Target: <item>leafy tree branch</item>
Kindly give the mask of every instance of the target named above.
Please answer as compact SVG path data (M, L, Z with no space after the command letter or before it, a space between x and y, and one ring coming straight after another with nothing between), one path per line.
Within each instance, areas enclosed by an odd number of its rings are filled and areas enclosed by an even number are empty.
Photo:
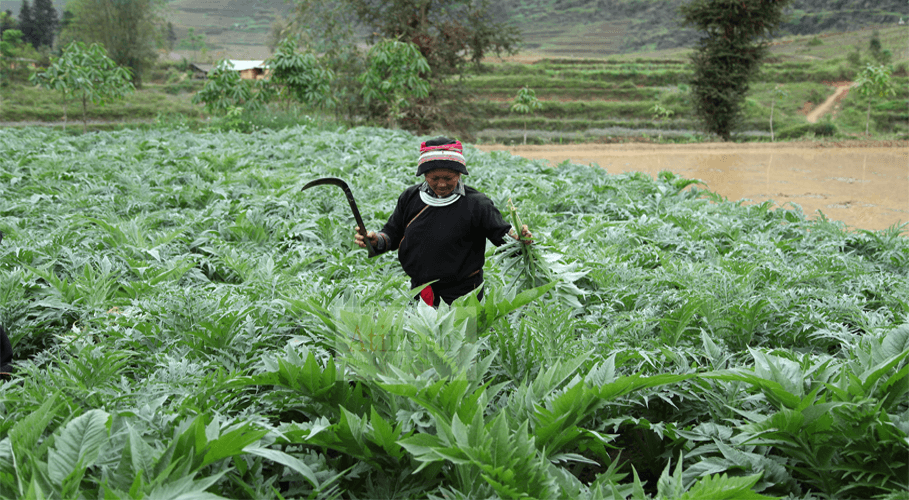
M67 95L71 95L81 102L82 108L83 132L87 131L87 110L89 102L98 105L103 105L109 100L120 99L128 93L135 91L129 70L119 66L107 55L105 49L101 45L94 43L87 47L81 42L71 42L63 51L60 57L55 59L46 71L34 73L31 78L34 84L50 89L60 91L63 97L64 107L67 99ZM66 116L64 110L64 121Z

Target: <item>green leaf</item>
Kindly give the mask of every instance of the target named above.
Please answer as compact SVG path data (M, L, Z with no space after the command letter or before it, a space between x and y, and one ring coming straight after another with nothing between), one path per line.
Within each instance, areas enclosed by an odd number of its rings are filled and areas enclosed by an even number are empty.
M206 490L219 481L229 470L224 470L199 480L194 479L195 474L190 474L179 478L171 482L156 487L142 500L223 500L224 497L207 492Z
M277 450L252 446L248 446L241 450L245 453L262 457L285 466L304 477L314 488L319 488L319 482L313 470L304 462L284 452Z
M56 415L59 407L55 407L57 401L58 393L53 393L43 402L39 408L18 420L9 431L9 436L14 454L19 454L25 451L33 451L37 445L40 437L47 429L50 423Z
M684 491L683 472L682 465L683 461L681 455L677 462L674 473L670 476L671 463L670 459L657 482L657 491L659 496L667 498L678 498Z
M398 426L394 427L380 416L375 406L370 407L370 424L372 428L370 435L370 440L383 448L385 452L394 457L399 458L402 454L401 447L396 443L400 435L403 424L399 422Z
M753 373L740 371L719 371L701 375L703 378L713 378L721 380L734 381L740 381L748 383L763 391L766 396L779 408L796 408L802 402L802 398L789 392L779 383L772 380L765 379Z
M129 426L128 450L132 468L132 473L140 475L144 475L145 482L149 482L151 478L150 475L154 469L156 457L155 449L145 441L139 433L131 426Z
M701 478L687 491L677 498L681 500L769 500L777 497L770 497L762 495L751 490L760 478L762 474L738 477L728 477L726 473L719 475L713 475Z
M857 385L861 387L861 393L856 395L868 395L872 387L885 375L909 356L909 351L906 351L901 354L889 359L884 362L869 368L866 372L861 374L861 376L856 378Z
M212 441L207 444L204 458L198 468L200 468L222 459L240 454L245 447L265 436L269 432L265 430L253 430L252 423L244 423L238 428L232 430Z
M883 390L885 394L884 399L884 409L887 411L892 411L893 407L903 401L907 393L909 393L909 363L887 379L883 385Z
M445 460L452 460L441 453L437 451L447 449L447 444L438 436L423 433L419 433L397 441L412 457L421 463L414 473L421 471L432 463Z
M887 333L882 342L882 353L885 358L894 358L904 353L909 350L909 324L903 324Z
M642 377L639 375L635 375L627 377L622 377L613 382L601 386L594 389L599 397L607 401L611 401L618 397L635 391L640 389L675 383L692 378L693 374L678 375L672 374L662 374L648 377Z
M93 465L102 447L107 441L110 428L110 415L102 410L93 409L69 422L55 439L54 446L50 451L48 457L48 472L50 479L61 485L67 477L79 468L84 469Z

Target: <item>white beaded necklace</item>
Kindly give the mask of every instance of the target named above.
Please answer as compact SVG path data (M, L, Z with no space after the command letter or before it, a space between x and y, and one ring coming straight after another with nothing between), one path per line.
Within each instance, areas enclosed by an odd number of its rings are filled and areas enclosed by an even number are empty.
M422 201L429 206L440 207L449 205L457 201L461 196L460 194L454 193L444 198L439 198L433 197L427 193L421 190L419 193Z

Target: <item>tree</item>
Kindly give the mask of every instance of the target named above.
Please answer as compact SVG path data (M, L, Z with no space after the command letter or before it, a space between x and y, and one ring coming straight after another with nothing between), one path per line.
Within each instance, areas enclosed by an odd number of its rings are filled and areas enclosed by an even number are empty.
M8 65L5 59L12 56L13 47L12 43L5 40L4 35L6 31L16 29L17 33L15 36L17 40L21 40L21 31L17 29L17 23L10 10L0 12L0 60L3 60L0 69L0 86L5 85L8 69ZM2 95L0 95L0 103L2 103Z
M299 35L300 45L317 54L322 65L333 73L330 92L335 100L334 108L337 118L353 121L355 116L362 116L364 112L363 98L360 93L360 84L357 77L365 71L365 58L358 45L361 40L357 38L356 29L359 24L356 14L347 2L334 0L295 0L292 14L288 19L276 21L273 25L269 38L269 47L273 52L287 36Z
M869 51L873 59L875 59L879 64L884 65L889 64L892 59L893 54L890 50L884 49L881 43L878 30L874 30L871 38L869 42Z
M170 21L167 24L165 36L167 49L170 52L174 50L177 39L175 31L174 26Z
M7 85L12 76L13 68L12 59L16 58L19 47L23 44L21 31L14 29L6 29L0 36L0 90ZM2 104L2 91L0 91L0 104Z
M42 72L34 72L30 77L31 82L37 86L50 90L61 92L61 104L63 111L63 129L65 132L68 119L67 111L68 105L72 90L69 85L70 81L69 77L67 73L72 67L72 61L64 59L70 54L64 52L63 57L53 60L50 66Z
M322 5L319 9L307 9L308 13L322 20L316 22L309 20L308 25L322 26L332 22L331 14L353 12L360 32L369 34L366 41L373 44L383 40L396 40L415 44L430 68L423 76L431 85L426 97L409 100L410 105L401 121L410 129L424 131L439 127L450 129L466 129L466 122L473 119L463 111L469 104L469 91L455 79L464 74L467 64L478 63L489 54L514 53L520 40L519 31L500 10L500 4L495 6L488 0L339 0L332 2L325 0L297 0L295 4ZM381 111L372 107L370 113ZM316 35L319 30L309 30Z
M47 71L32 74L31 80L38 85L62 92L65 105L67 93L79 100L82 106L83 133L87 131L87 110L89 102L102 106L109 100L122 98L135 90L128 70L117 65L107 54L103 46L94 42L87 48L83 42L72 42L64 48L60 57L54 59Z
M73 16L66 28L67 38L77 41L102 44L106 48L109 55L118 65L130 68L135 86L140 86L145 70L151 66L157 57L156 46L157 26L160 22L158 11L159 0L68 0L67 7Z
M664 119L670 118L674 113L671 109L664 107L661 103L657 102L650 109L653 119L658 122ZM658 136L658 140L662 140L662 132L660 131Z
M19 15L19 29L22 33L22 39L37 49L39 45L37 41L36 27L33 12L28 0L23 0Z
M0 13L0 40L2 40L2 35L6 30L11 29L17 29L17 21L13 16L11 10L7 10Z
M58 15L51 0L34 0L32 13L35 31L35 38L38 44L35 48L46 47L52 47L60 24Z
M887 66L881 65L877 66L868 64L864 70L859 74L855 82L856 87L861 95L866 97L868 101L866 124L866 135L868 135L870 130L870 114L872 103L875 97L883 97L896 94L891 79L891 69Z
M882 51L882 45L880 39L878 30L874 30L871 37L869 41L869 51L874 58L877 59L879 58Z
M542 105L536 97L534 91L526 87L526 86L518 90L510 110L524 115L524 129L523 142L526 146L527 131L526 120L527 115L532 113L537 110L542 108Z
M357 40L355 30L358 24L358 20L355 13L345 1L329 0L295 0L292 15L284 21L277 21L273 24L269 39L269 47L273 52L288 36L299 36L302 43L311 48L318 53L331 56L337 53L344 52L345 48L355 44Z
M402 110L409 106L409 99L425 97L429 94L429 83L420 76L430 72L429 64L419 51L416 45L396 40L383 40L371 48L367 57L367 70L360 78L362 85L362 93L367 103L377 101L386 105L388 123L391 128L395 128L403 115Z
M182 45L189 45L189 46L193 52L193 60L197 60L197 46L201 48L205 47L204 39L204 35L200 34L195 34L195 29L191 26L187 31L187 37Z
M489 0L350 0L360 21L370 29L371 39L397 39L415 44L426 59L431 70L431 79L443 80L456 75L461 75L467 62L477 63L488 54L514 53L520 40L519 30L509 22L500 20L508 17L492 10Z
M252 85L243 80L227 59L221 59L208 74L205 86L193 96L192 102L197 104L202 103L208 113L216 114L225 114L238 108L254 110L262 107L262 101L253 90Z
M274 55L265 62L270 71L269 84L279 89L287 98L287 103L292 99L308 105L323 106L335 104L336 100L331 92L331 82L334 77L332 70L323 67L318 57L311 52L297 52L298 38L291 36L282 41Z
M9 29L4 31L0 37L0 55L3 59L0 69L6 69L11 63L7 60L14 58L16 55L15 49L22 43L22 32L19 30Z
M694 27L703 33L691 57L694 69L691 83L695 112L709 131L718 135L724 140L730 140L732 132L741 120L742 106L749 88L749 83L757 74L760 64L767 52L767 43L760 40L769 36L783 21L783 8L793 0L693 0L680 8L685 25Z
M771 102L770 123L771 141L775 143L775 139L773 125L773 119L775 103L776 100L788 96L788 92L783 89L781 85L778 84L771 92Z
M72 11L64 9L60 22L59 31L61 33L65 32L66 30L72 22L74 17Z
M6 85L10 82L18 80L25 81L28 75L28 67L27 63L38 59L40 55L31 45L25 42L22 32L16 29L8 29L3 32L2 38L0 38L0 85Z

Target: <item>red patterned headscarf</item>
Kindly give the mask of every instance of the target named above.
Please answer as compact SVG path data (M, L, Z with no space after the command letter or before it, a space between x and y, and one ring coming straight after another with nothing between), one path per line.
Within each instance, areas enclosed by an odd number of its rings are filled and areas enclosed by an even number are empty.
M444 137L440 137L429 141L426 141L421 144L418 165L417 175L422 175L427 172L439 168L446 168L467 175L466 162L463 152L462 144L457 140L452 140Z

